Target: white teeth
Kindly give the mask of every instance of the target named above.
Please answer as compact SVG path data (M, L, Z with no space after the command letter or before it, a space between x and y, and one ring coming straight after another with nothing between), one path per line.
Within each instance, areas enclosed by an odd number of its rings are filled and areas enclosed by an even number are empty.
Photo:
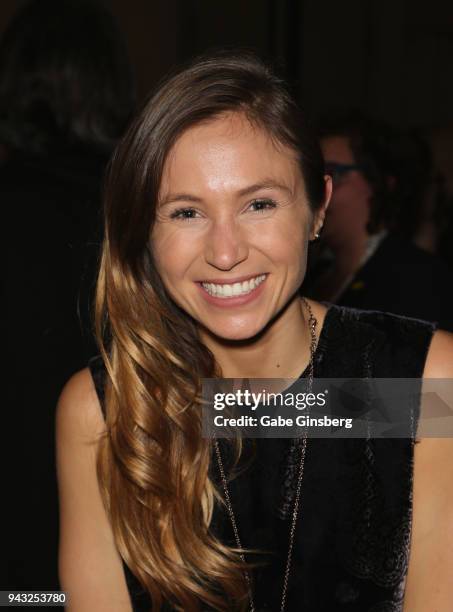
M235 296L237 296L241 294L242 292L242 287L241 283L234 283L232 289L232 294Z
M240 296L248 294L261 284L265 279L267 275L263 274L247 281L241 283L237 282L233 284L224 284L202 283L203 288L211 295L221 298L226 298Z

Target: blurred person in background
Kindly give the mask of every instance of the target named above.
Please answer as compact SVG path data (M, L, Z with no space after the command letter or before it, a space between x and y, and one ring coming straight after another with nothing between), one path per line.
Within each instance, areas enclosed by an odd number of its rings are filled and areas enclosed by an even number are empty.
M452 153L453 133L453 124L449 123L439 127L431 132L430 139L436 168L437 194L437 201L434 210L434 220L437 230L437 249L439 254L448 264L453 270L453 157Z
M452 273L442 260L415 245L410 238L415 234L430 181L431 165L429 153L421 141L411 142L389 126L366 118L357 113L343 113L323 122L321 144L326 165L326 172L332 176L334 186L331 204L327 212L321 240L317 248L317 263L312 269L305 288L312 297L346 306L369 310L380 310L437 322L442 329L453 330L453 292Z
M394 138L387 138L387 156L390 162L388 173L391 183L395 214L394 229L425 251L441 257L448 263L452 265L444 250L443 245L452 216L451 206L444 172L434 164L432 147L422 135L414 130L394 132Z
M436 254L444 260L451 269L453 269L453 252L452 248L453 230L453 196L448 192L447 177L443 172L436 169L432 177L424 199L420 208L416 226L415 226L412 238L415 244L421 248L431 253Z
M444 188L444 177L442 176L440 180L442 181L442 188L436 210L436 217L437 227L439 228L438 235L438 252L447 263L452 270L453 268L453 195Z
M22 433L13 436L15 464L11 472L11 502L6 502L12 515L9 522L11 538L5 555L8 561L8 588L49 589L57 586L57 501L54 471L54 409L57 397L67 377L82 366L97 349L91 333L90 303L99 243L101 239L100 190L103 171L112 149L125 127L134 105L134 91L130 67L121 37L110 14L92 2L64 0L40 0L27 3L11 22L0 43L0 144L4 154L0 169L0 197L6 216L5 229L8 235L7 267L4 279L8 322L7 347L10 389L7 418L13 431Z

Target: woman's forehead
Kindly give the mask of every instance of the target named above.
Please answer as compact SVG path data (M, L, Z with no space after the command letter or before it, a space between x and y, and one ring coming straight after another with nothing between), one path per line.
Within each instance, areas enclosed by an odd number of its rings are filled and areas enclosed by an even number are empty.
M265 180L292 184L300 178L300 172L296 152L276 142L267 131L252 123L243 115L238 113L232 113L188 128L179 138L169 153L164 168L161 187L163 191L190 184L216 188L230 186L231 189L239 189L247 184Z

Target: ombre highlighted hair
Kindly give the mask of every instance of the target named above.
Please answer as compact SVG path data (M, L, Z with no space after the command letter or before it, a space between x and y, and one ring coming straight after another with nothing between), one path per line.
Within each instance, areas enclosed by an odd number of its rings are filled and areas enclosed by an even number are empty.
M310 205L314 211L324 200L324 167L320 149L303 115L282 82L266 64L248 52L224 51L201 57L165 81L152 96L116 148L107 173L105 189L105 233L96 293L95 315L97 340L108 372L105 399L107 431L99 446L98 477L117 546L123 559L151 597L155 611L168 601L175 609L190 612L207 608L222 611L247 609L248 589L238 551L225 545L209 530L214 506L223 502L209 471L213 454L212 441L202 437L200 401L201 379L222 376L212 354L200 340L196 323L170 298L157 271L150 242L162 173L169 151L185 130L228 112L242 113L251 123L266 131L277 142L294 150L299 160ZM232 453L237 461L241 452L239 444Z

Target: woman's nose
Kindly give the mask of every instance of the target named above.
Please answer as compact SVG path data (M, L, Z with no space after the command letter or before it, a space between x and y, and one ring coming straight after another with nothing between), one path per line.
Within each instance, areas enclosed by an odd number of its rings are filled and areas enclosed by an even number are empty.
M234 220L229 220L214 224L206 238L205 249L205 258L207 263L221 270L230 270L243 261L248 257L249 248L244 231Z

